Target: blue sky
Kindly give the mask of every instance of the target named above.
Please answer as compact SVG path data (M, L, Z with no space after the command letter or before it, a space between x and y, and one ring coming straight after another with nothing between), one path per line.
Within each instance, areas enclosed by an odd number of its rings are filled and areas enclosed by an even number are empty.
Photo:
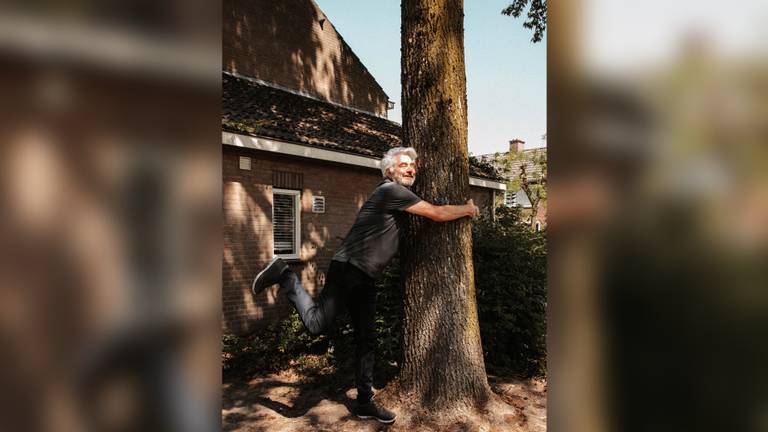
M546 131L546 35L543 41L535 44L530 42L532 32L522 27L522 20L502 15L500 11L509 4L509 0L465 1L465 56L467 72L469 141L469 150L475 155L508 151L508 141L518 137L526 142L526 148L540 147L545 144L540 138ZM383 88L391 100L395 101L395 109L389 112L390 119L401 123L400 52L400 1L315 0L338 31Z

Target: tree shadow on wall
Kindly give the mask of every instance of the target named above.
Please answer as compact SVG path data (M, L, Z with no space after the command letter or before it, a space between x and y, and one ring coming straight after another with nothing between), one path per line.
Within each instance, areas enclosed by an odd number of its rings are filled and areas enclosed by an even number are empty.
M252 279L271 258L271 242L267 235L271 229L270 217L272 210L271 198L266 186L239 179L230 179L224 178L224 222L222 230L224 245L222 268L222 300L224 311L223 317L225 326L228 330L237 333L246 333L253 330L255 318L263 316L271 308L282 308L287 310L287 304L277 303L272 292L268 289L254 297L250 290Z
M223 31L223 69L274 83L319 97L362 109L367 105L386 103L369 89L380 87L321 11L311 0L285 0L277 2L270 0L228 0L224 2Z

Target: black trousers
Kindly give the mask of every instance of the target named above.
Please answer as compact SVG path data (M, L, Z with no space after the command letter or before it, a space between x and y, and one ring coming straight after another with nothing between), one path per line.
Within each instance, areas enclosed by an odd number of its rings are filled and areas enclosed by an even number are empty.
M285 272L280 282L280 292L285 294L295 307L307 330L313 334L318 334L328 329L336 316L348 307L353 327L356 350L356 385L358 393L357 400L365 403L372 398L373 372L375 357L376 330L375 325L375 280L350 263L332 261L327 274L325 286L317 298L312 298L302 286L297 275L291 271Z

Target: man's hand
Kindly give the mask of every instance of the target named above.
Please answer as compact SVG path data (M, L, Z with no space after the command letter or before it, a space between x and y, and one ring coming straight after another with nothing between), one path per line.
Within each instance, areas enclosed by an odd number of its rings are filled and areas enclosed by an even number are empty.
M469 199L464 205L446 205L436 206L424 201L419 202L404 210L409 213L425 217L438 222L445 222L455 220L467 216L474 217L479 216L480 212L478 207L474 205L473 200Z
M469 216L473 217L473 218L478 216L480 215L480 211L478 207L474 205L474 203L472 199L468 199L470 200L467 200L466 205L469 206Z

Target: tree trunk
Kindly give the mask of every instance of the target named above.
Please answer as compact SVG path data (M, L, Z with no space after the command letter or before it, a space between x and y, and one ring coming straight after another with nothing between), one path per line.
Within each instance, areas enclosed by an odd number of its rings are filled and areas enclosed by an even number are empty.
M491 396L486 376L478 322L472 258L471 221L467 218L445 223L436 223L424 218L410 217L401 248L404 282L404 324L403 329L404 361L398 381L400 390L415 397L422 405L440 411L459 406L483 406ZM466 92L463 34L463 0L402 0L402 68L403 138L405 145L414 147L419 154L417 179L413 190L425 200L437 204L464 204L469 197Z

